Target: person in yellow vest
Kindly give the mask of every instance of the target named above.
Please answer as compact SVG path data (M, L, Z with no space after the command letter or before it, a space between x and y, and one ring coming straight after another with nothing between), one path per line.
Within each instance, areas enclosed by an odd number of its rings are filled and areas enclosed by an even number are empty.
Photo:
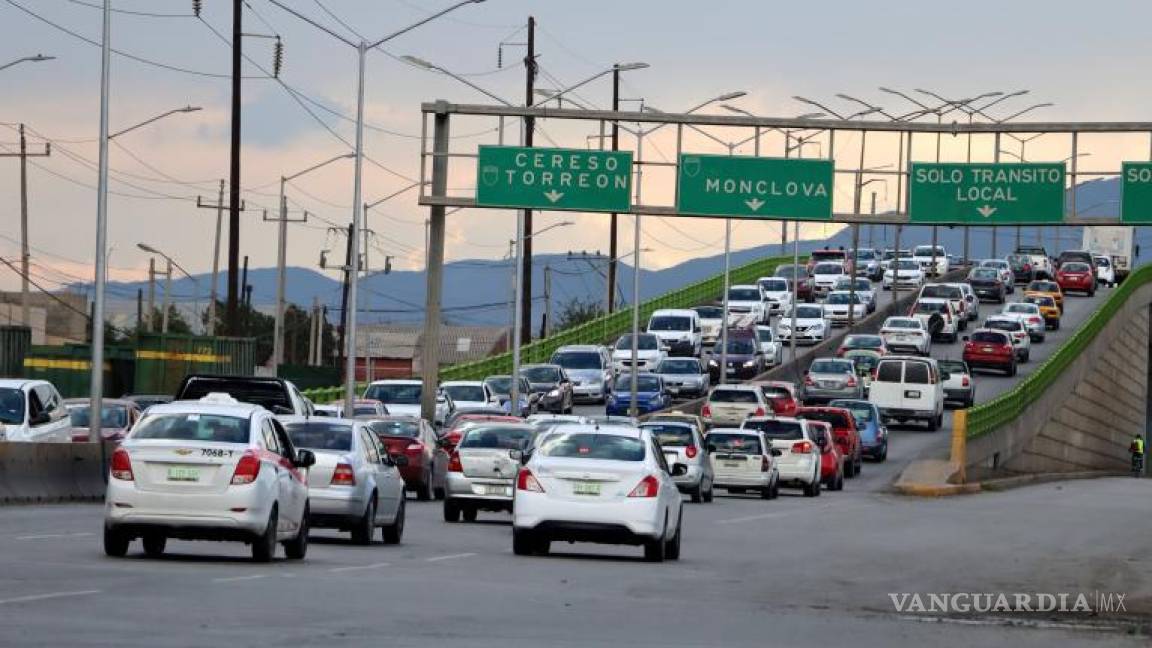
M1145 449L1144 439L1137 433L1131 443L1129 449L1132 456L1132 470L1134 476L1138 476L1143 472L1143 468Z

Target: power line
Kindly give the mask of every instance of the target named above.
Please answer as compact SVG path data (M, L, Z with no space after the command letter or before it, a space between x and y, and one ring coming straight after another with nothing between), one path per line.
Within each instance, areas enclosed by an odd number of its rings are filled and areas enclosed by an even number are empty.
M114 13L120 14L154 18L187 18L194 16L191 14L182 14L160 13L123 9L111 8L110 11ZM81 0L64 0L69 3L95 9L102 10L102 6L94 3Z

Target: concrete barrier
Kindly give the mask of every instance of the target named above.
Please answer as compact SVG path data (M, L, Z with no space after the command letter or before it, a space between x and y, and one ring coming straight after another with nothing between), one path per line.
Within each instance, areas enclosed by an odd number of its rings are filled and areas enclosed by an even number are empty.
M0 445L0 504L65 502L70 501L98 501L103 498L105 490L103 474L105 469L99 444L77 443L34 443L4 442Z

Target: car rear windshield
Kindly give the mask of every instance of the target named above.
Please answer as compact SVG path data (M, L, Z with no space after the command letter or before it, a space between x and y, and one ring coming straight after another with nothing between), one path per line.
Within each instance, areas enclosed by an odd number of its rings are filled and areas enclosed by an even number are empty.
M1024 300L1028 303L1032 303L1041 306L1055 307L1055 298L1050 296L1026 296Z
M454 386L446 386L442 389L449 394L453 401L462 402L481 402L485 401L484 388L479 385L458 385Z
M790 290L789 285L786 279L763 279L759 283L763 290L770 292L784 292Z
M1005 334L988 331L979 331L973 333L970 338L971 342L991 344L1008 344L1008 339Z
M692 329L691 318L684 316L656 316L651 319L648 326L648 331L689 331Z
M938 361L938 365L941 370L951 373L968 373L968 367L964 362L952 360L943 360Z
M351 450L353 426L347 423L310 420L306 422L285 424L285 428L294 445L299 448L346 452Z
M800 319L819 319L823 318L823 311L821 307L817 306L800 306L795 309L796 316ZM789 319L789 317L785 317L785 319Z
M943 247L936 247L934 251L932 246L917 246L913 251L913 256L918 257L930 257L934 254L938 257L942 257L946 255Z
M907 362L905 366L905 371L904 382L912 384L929 384L930 380L930 373L928 364L920 362Z
M527 379L532 383L555 383L560 381L560 371L554 367L529 367L521 370L521 375Z
M378 436L386 436L412 438L418 437L420 432L420 425L415 421L376 421L368 424L368 429Z
M1088 264L1080 262L1066 262L1061 269L1066 272L1076 272L1083 273L1090 272L1091 268Z
M522 450L528 447L535 434L535 429L505 426L494 426L484 425L468 430L464 435L458 446L460 448L493 449L518 449Z
M1056 282L1042 281L1033 281L1027 288L1027 290L1046 292L1055 292L1059 291L1059 286Z
M700 365L698 361L694 359L668 359L661 362L658 366L657 373L664 374L687 375L695 375L700 373Z
M24 423L25 400L24 394L21 389L9 388L0 388L0 423L9 424L20 425Z
M861 403L834 401L831 405L848 410L852 415L858 428L874 420L874 411L872 407Z
M418 384L373 384L368 387L365 393L365 398L382 401L386 404L413 405L420 404L422 389L422 385Z
M805 266L789 265L785 265L777 268L776 272L774 273L776 277L787 278L785 279L799 277L803 278L807 276L807 270Z
M729 301L761 301L761 296L759 290L750 288L734 288L729 290Z
M810 258L814 261L822 261L830 259L844 259L847 255L845 251L841 250L815 250L810 253Z
M730 454L762 455L763 451L758 437L751 434L725 433L711 433L706 438L706 443L713 448L714 452Z
M917 320L905 318L899 319L890 319L884 323L884 328L893 329L921 329L922 327L921 323Z
M572 432L550 434L540 444L538 452L541 456L560 458L576 458L636 462L643 461L645 457L644 443L640 438L609 434Z
M1012 313L1036 314L1038 310L1037 306L1033 304L1015 303L1014 304L1010 304L1005 308L1005 312Z
M599 353L591 352L567 352L563 353L558 353L552 356L551 363L570 370L594 370L601 369L602 358Z
M900 382L902 379L903 365L903 361L882 361L879 365L875 382Z
M835 292L828 295L826 302L828 304L838 305L857 304L861 304L861 299L858 294L846 293L835 293Z
M810 367L810 373L826 374L847 373L852 373L852 363L847 361L826 359L821 359L813 362Z
M941 302L918 302L914 307L913 312L918 313L948 313L948 307L947 303Z
M970 278L980 280L995 280L999 278L999 272L994 268L976 268L970 274Z
M754 391L747 390L717 389L712 392L709 400L713 402L732 403L739 403L756 404L758 400Z
M827 422L835 428L847 428L850 424L847 413L829 410L820 410L800 413L798 416L807 420L820 421Z
M722 307L712 306L695 307L694 309L701 319L723 319L723 311Z
M656 423L644 424L642 429L647 429L659 442L663 447L685 447L690 445L694 445L691 427L686 425L676 425Z
M963 299L963 295L960 288L952 286L934 285L924 286L921 293L921 297L936 298L943 298L955 300Z
M764 433L769 439L790 440L803 439L803 430L801 424L795 421L786 421L771 419L764 420L746 421L743 426L746 429L756 430Z
M1019 321L1014 319L1008 320L1009 319L997 320L990 319L985 322L984 328L987 328L1008 331L1016 331L1024 327Z
M879 336L868 335L864 336L856 335L850 335L845 339L844 346L854 348L861 349L880 348L883 344L883 339Z
M128 412L126 407L120 406L102 406L101 426L105 428L127 428ZM69 413L72 426L85 428L90 427L90 405L69 407Z
M637 392L653 392L660 391L661 387L660 381L655 375L640 373L636 374ZM632 374L619 374L616 379L616 391L622 394L627 394L631 392Z
M139 439L175 440L205 442L247 444L249 440L249 421L245 418L231 416L189 413L146 415L136 426L130 438Z

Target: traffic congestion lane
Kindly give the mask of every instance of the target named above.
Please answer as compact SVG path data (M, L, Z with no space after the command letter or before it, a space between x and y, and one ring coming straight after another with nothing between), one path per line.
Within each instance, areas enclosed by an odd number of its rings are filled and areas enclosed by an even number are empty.
M776 501L735 497L701 505L685 504L684 553L681 562L645 563L638 548L556 543L552 557L514 557L508 514L482 514L480 524L443 523L439 504L409 501L409 523L404 545L356 547L332 533L318 532L305 562L249 563L241 546L173 541L169 557L146 560L138 548L125 559L104 558L97 537L76 535L100 529L102 507L95 505L29 507L0 530L0 645L64 645L179 646L224 643L235 645L386 645L397 646L620 645L657 646L756 645L825 646L851 635L857 647L930 644L983 646L1146 645L1147 635L1125 636L1128 627L1121 618L1017 618L1013 628L997 617L979 616L956 623L941 622L940 615L899 614L889 593L1118 591L1126 593L1131 614L1147 615L1152 585L1132 575L1142 556L1130 539L1152 534L1152 519L1130 513L1152 494L1152 482L1115 479L1045 485L979 497L924 500L846 490L812 499L786 493ZM58 535L50 541L17 539L47 533ZM1065 623L1100 627L1074 630Z

